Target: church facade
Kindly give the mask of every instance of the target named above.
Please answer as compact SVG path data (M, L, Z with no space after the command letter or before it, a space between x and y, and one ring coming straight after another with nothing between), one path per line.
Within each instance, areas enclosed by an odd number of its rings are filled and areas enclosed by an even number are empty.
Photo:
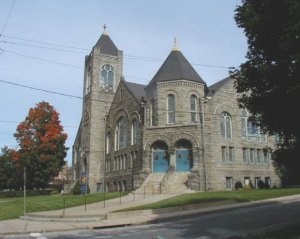
M82 117L73 148L72 164L73 168L73 181L79 180L85 174L88 178L89 186L92 192L99 191L128 191L149 190L153 193L158 192L169 192L189 189L202 191L207 190L218 190L233 189L238 180L245 186L251 183L256 187L259 180L266 182L271 186L280 186L280 181L274 170L270 157L275 144L274 137L261 134L258 126L253 123L247 110L239 108L237 102L237 94L234 88L234 79L229 77L209 87L175 45L158 71L147 85L128 82L123 77L123 52L117 48L105 31L90 53L85 59L85 64Z

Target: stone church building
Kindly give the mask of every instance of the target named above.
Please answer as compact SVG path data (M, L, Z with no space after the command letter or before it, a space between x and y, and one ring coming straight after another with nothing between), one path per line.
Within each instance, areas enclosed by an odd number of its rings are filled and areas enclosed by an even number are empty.
M101 191L142 191L152 193L183 191L187 189L198 190L219 190L234 189L235 183L239 180L244 186L251 183L256 187L259 179L272 185L280 186L280 181L274 170L270 157L275 144L274 138L261 134L258 126L253 123L247 110L239 108L236 100L237 94L234 88L234 79L228 77L208 87L205 82L192 66L179 49L175 46L150 82L146 85L128 82L123 76L123 52L119 50L105 31L85 60L84 85L83 94L82 117L73 147L73 180L79 180L83 173L87 175L89 186L92 192Z

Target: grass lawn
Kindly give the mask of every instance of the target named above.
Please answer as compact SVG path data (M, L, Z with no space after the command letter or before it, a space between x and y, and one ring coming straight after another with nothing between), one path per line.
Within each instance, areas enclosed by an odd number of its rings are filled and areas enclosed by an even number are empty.
M154 209L171 207L187 205L192 204L199 204L199 203L216 201L225 200L234 200L238 202L256 201L266 199L292 195L296 194L300 194L300 188L290 188L288 189L275 189L261 190L257 189L247 190L222 191L216 192L204 192L184 194L179 196L177 196L157 202L135 207L119 210L120 211L130 211L137 210Z
M67 208L82 205L84 205L85 201L85 197L78 195L48 195L46 196L36 196L26 197L26 212L28 213L42 211L58 210L63 208L63 201L65 198L65 207ZM4 220L17 218L23 214L23 197L15 197L13 198L0 198L0 220ZM86 200L87 204L102 201L104 200L104 193L95 193L87 195ZM119 197L121 193L117 192L112 193L106 193L105 197L106 200ZM122 195L126 195L128 193L122 193Z

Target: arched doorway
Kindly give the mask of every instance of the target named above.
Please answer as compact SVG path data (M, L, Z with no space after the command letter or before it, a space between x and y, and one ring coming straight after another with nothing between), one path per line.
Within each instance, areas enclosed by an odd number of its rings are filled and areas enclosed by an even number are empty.
M168 147L166 143L162 141L157 141L155 142L154 142L151 148L152 150L153 171L153 173L163 173L168 171L169 167L169 160L167 155L167 151Z
M184 139L180 139L180 140L176 142L176 171L179 172L189 172L191 169L193 164L193 160L192 145L190 141Z

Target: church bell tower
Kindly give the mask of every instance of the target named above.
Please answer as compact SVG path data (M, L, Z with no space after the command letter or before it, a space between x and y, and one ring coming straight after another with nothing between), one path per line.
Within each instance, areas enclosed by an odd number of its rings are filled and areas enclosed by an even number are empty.
M84 78L83 101L81 126L81 139L79 152L82 164L81 171L87 175L89 185L91 192L102 191L104 190L103 179L105 171L105 124L105 118L109 110L123 73L123 52L118 49L113 42L106 31L106 26L104 25L104 30L100 38L93 48L90 54L85 57Z

